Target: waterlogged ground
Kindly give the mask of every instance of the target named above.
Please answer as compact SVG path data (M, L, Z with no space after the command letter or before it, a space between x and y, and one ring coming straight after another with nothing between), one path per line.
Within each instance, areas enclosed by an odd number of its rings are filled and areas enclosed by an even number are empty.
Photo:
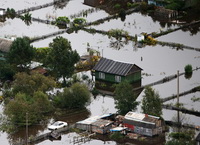
M176 74L178 70L184 73L184 68L187 64L191 64L193 68L200 67L200 52L189 50L177 50L167 46L163 47L158 45L156 46L147 46L140 48L136 47L132 41L124 42L126 41L118 41L113 38L99 34L90 34L81 30L76 33L68 34L67 33L58 35L68 39L71 43L73 49L76 49L79 54L82 55L86 53L87 44L89 43L91 47L100 51L102 56L106 58L129 63L134 63L141 67L146 75L143 75L142 81L142 85L145 85L154 82L170 75ZM160 31L178 27L175 23L171 25L162 23L155 21L150 17L146 15L142 15L141 13L134 13L126 16L124 23L119 19L114 19L97 26L91 26L91 27L99 30L122 29L128 31L130 35L140 34L142 32L160 32ZM58 27L35 22L28 26L19 19L9 19L4 22L0 22L0 37L4 37L15 36L20 37L25 36L34 37L43 35L58 31ZM93 98L91 102L87 107L87 111L77 114L67 113L49 118L49 123L55 120L63 120L72 123L86 118L90 116L99 115L116 111L113 98L109 96L104 97L99 95L95 99ZM71 16L85 10L91 9L93 8L83 4L83 0L74 0L68 2L62 9L54 6L49 7L31 12L32 16L36 18L47 19L53 19L60 16ZM180 30L158 38L161 41L181 43L190 46L200 48L200 42L199 40L200 36L199 25L197 29L187 30ZM15 1L2 0L0 3L0 7L6 8L9 7L18 10L51 2L51 0L40 1L38 0L13 0ZM192 77L188 80L184 76L180 76L180 92L186 91L200 85L200 71L194 71ZM167 97L177 93L177 79L164 84L153 86L154 89L159 93L161 98ZM19 132L10 135L6 133L0 133L0 144L6 145L14 142L19 139L24 139L25 135L25 129L22 128ZM192 97L199 97L200 93L197 92L192 94L187 95L180 98L180 101L186 108L191 109L199 110L199 106L200 102L196 101L197 102L192 101ZM40 143L41 145L60 144L73 144L73 137L79 135L74 133L63 134L61 140L51 141L47 140ZM29 135L36 135L48 132L47 128L47 124L43 123L29 128ZM89 14L85 18L89 22L90 22L110 15L102 10L95 10L93 13ZM200 125L200 118L193 115L183 114L185 122L197 125ZM57 36L31 43L35 47L46 47ZM163 118L167 120L171 120L178 115L176 111L167 110L163 109ZM103 141L94 139L84 144L116 144L116 142L110 141ZM176 104L176 99L164 103L167 104ZM144 94L142 91L137 100L140 102ZM0 110L2 113L3 108L2 104ZM84 72L89 75L90 75L90 72ZM137 112L140 112L139 106ZM111 46L112 43L115 47Z

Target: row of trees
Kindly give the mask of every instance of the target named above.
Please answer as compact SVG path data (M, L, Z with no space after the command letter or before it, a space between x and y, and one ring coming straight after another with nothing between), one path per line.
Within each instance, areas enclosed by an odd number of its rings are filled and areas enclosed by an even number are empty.
M119 114L125 115L128 111L132 111L136 110L136 109L139 104L140 103L136 101L137 97L136 92L133 91L133 89L132 85L125 81L117 85L115 90L115 94L114 98L115 98L116 107L118 110ZM155 90L148 86L145 89L142 101L142 106L141 104L142 111L143 113L156 116L161 117L162 113L162 105L159 94L156 92L155 91Z
M86 86L82 84L72 83L70 87L64 89L64 92L54 93L54 95L50 95L48 92L53 90L53 88L57 87L57 83L60 78L62 78L62 83L65 88L66 84L66 80L72 76L74 72L75 67L74 65L79 61L80 57L76 50L72 50L70 42L66 39L62 37L57 37L50 43L48 48L40 51L30 45L30 40L26 37L22 38L17 38L12 44L9 51L6 55L6 61L0 61L0 80L4 82L9 82L6 80L11 80L11 83L4 83L4 87L3 92L5 107L4 108L4 112L7 117L5 122L9 122L15 126L24 126L26 121L26 113L28 113L28 119L29 125L37 123L43 119L47 114L52 113L58 108L83 108L90 99L90 95L89 91ZM37 61L41 62L46 69L48 69L49 76L48 77L38 73L31 71L30 67L33 61Z
M11 87L5 87L3 92L4 96L4 103L5 105L4 112L7 117L6 123L11 124L15 126L24 126L26 122L26 113L28 113L28 119L29 125L36 124L42 120L50 113L54 113L56 110L56 108L75 109L81 109L85 107L86 103L90 101L90 93L86 86L86 85L79 83L75 83L70 86L72 87L64 88L63 92L56 93L52 91L56 86L56 81L51 76L47 77L41 74L37 73L33 73L29 74L23 72L21 73L17 73Z
M42 65L49 69L50 72L57 80L62 77L63 79L63 84L66 84L66 78L67 78L71 77L73 73L75 68L74 65L79 61L80 57L76 50L72 50L70 42L66 39L62 37L56 37L53 41L53 42L49 44L49 48L43 53L45 51L38 51L37 49L30 45L30 39L26 37L22 38L17 38L12 44L9 51L6 56L6 62L1 62L0 75L0 79L2 80L6 80L11 79L14 74L18 72L28 72L30 71L30 67L33 60L39 61L44 64ZM46 55L41 56L41 53Z

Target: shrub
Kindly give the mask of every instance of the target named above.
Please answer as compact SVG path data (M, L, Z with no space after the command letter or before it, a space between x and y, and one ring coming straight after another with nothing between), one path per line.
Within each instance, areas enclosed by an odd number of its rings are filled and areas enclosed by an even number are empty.
M120 132L115 132L110 135L110 139L116 140L121 139L125 138L124 137Z
M121 5L119 4L115 4L114 7L114 9L120 9Z
M64 16L62 17L58 17L56 20L56 25L61 25L59 24L67 23L67 25L70 21L68 17Z
M185 73L187 74L191 74L192 72L192 65L188 64L189 65L186 65L184 69L185 69Z
M80 25L82 25L87 22L86 21L84 18L75 18L73 21L74 24L77 25L75 24Z

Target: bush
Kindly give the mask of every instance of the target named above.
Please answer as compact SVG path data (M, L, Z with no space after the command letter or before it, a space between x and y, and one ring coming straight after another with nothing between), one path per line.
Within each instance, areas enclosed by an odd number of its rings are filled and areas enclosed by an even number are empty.
M119 132L115 132L113 133L109 136L111 140L112 139L115 140L122 139L125 137Z
M121 7L121 5L119 4L115 4L114 7L114 9L120 9Z
M68 17L64 16L62 17L58 17L56 20L56 25L61 25L59 24L68 23L66 24L70 23L70 21Z
M75 18L73 21L74 24L77 25L75 24L80 25L82 25L87 22L86 21L84 18Z
M76 83L71 86L72 87L66 88L65 87L64 92L57 94L59 95L55 97L54 100L53 99L55 105L62 108L73 109L80 108L84 108L86 104L86 103L90 101L90 93L87 87L86 86L86 85L78 83Z
M191 74L192 72L192 65L188 64L189 65L186 65L184 69L186 74Z

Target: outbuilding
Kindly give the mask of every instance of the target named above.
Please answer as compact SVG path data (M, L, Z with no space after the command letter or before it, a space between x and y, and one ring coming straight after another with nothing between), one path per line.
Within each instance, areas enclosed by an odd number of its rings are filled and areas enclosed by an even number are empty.
M91 124L92 128L92 132L101 134L105 134L109 133L111 128L112 128L113 121L101 119L99 119L97 120Z
M6 13L5 9L1 8L0 9L0 16L1 16L5 15L5 11Z
M123 121L123 125L128 128L129 131L139 134L149 136L153 136L161 134L164 130L164 121L161 120L160 117L158 117L150 115L140 113L132 112L128 112L125 116Z

